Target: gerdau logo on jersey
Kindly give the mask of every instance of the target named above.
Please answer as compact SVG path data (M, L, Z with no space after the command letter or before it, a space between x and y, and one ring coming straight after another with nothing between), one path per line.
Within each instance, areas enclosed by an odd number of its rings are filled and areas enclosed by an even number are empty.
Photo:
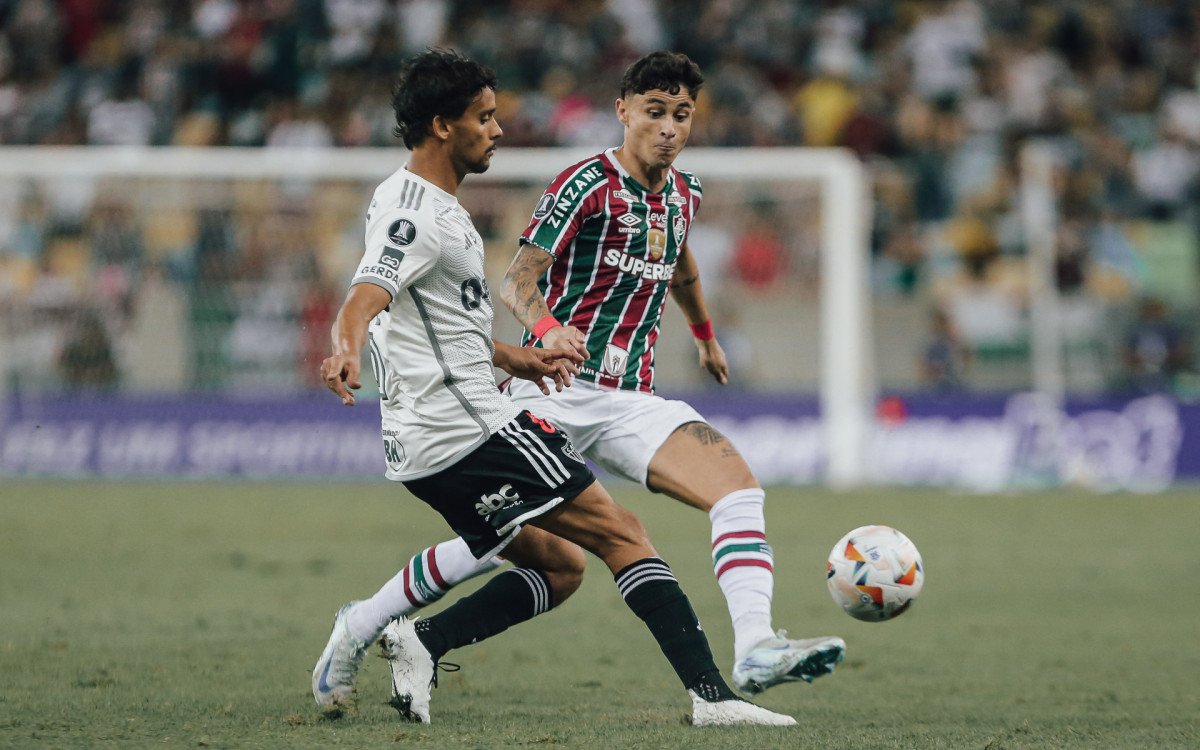
M507 505L514 503L520 499L519 493L513 489L512 484L504 484L497 492L481 496L480 500L475 507L480 516L486 516L502 508Z

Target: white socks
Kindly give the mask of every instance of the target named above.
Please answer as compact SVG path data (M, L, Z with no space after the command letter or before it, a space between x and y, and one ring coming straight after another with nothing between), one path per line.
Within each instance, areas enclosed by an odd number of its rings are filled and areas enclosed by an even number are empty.
M761 488L734 491L718 501L710 511L712 550L715 574L726 599L734 630L735 661L741 659L757 643L775 635L771 623L771 605L773 589L773 554L766 541L763 508L765 494ZM358 603L347 615L350 633L358 640L374 640L391 619L410 614L436 601L457 584L494 569L505 562L498 557L476 561L463 539L455 538L421 551L373 596Z
M436 601L457 584L494 569L505 562L498 557L482 560L475 559L465 542L459 537L425 549L413 557L408 564L371 597L356 604L347 615L347 624L352 636L361 641L373 641L391 619L410 614Z
M761 488L734 491L718 501L709 512L712 528L712 552L715 574L726 599L734 630L735 661L739 660L759 642L775 635L771 625L771 606L773 587L773 557L771 547L766 543L763 507L765 494Z

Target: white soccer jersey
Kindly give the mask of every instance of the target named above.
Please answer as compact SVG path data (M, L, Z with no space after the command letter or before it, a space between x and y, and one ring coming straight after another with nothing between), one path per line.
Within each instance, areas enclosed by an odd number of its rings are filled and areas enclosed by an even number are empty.
M352 284L373 283L392 294L392 304L371 322L369 329L372 364L380 385L383 439L389 479L410 480L441 471L475 448L520 413L510 400L498 392L493 373L493 307L485 278L483 243L469 216L454 197L403 167L377 187L367 216L366 250Z

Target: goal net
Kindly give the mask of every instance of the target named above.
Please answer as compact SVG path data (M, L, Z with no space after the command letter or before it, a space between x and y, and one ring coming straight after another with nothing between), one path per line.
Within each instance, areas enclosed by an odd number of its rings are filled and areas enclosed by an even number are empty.
M317 386L316 366L328 347L329 326L362 250L363 213L374 186L405 161L403 149L315 150L13 148L0 150L0 372L10 395L64 390L132 394L286 394ZM704 202L689 242L700 263L705 292L739 389L815 394L819 402L824 480L842 486L864 481L865 450L877 387L867 294L870 205L862 163L843 150L698 148L684 152L677 165L697 174L704 186ZM486 243L487 275L497 287L537 199L557 171L595 152L561 149L501 149L488 173L469 177L459 192ZM681 316L670 304L656 358L657 382L662 392L685 392L706 384ZM515 341L519 326L501 306L496 315L496 337Z

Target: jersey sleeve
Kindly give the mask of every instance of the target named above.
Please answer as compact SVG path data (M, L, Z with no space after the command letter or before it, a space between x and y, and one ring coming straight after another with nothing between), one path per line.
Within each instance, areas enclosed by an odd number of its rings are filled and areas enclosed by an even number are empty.
M382 212L374 205L368 215L366 234L366 248L351 284L371 283L386 289L393 297L429 271L437 260L440 250L437 228L432 216L428 212L397 209Z
M521 245L530 244L541 248L557 258L560 252L571 245L586 220L596 213L602 204L599 196L604 194L607 182L603 168L595 159L572 166L559 174L538 201L529 224L518 240Z
M688 191L688 197L691 204L691 214L693 221L699 210L703 195L703 191L701 183L698 177L693 173L681 170L680 174L683 179Z

